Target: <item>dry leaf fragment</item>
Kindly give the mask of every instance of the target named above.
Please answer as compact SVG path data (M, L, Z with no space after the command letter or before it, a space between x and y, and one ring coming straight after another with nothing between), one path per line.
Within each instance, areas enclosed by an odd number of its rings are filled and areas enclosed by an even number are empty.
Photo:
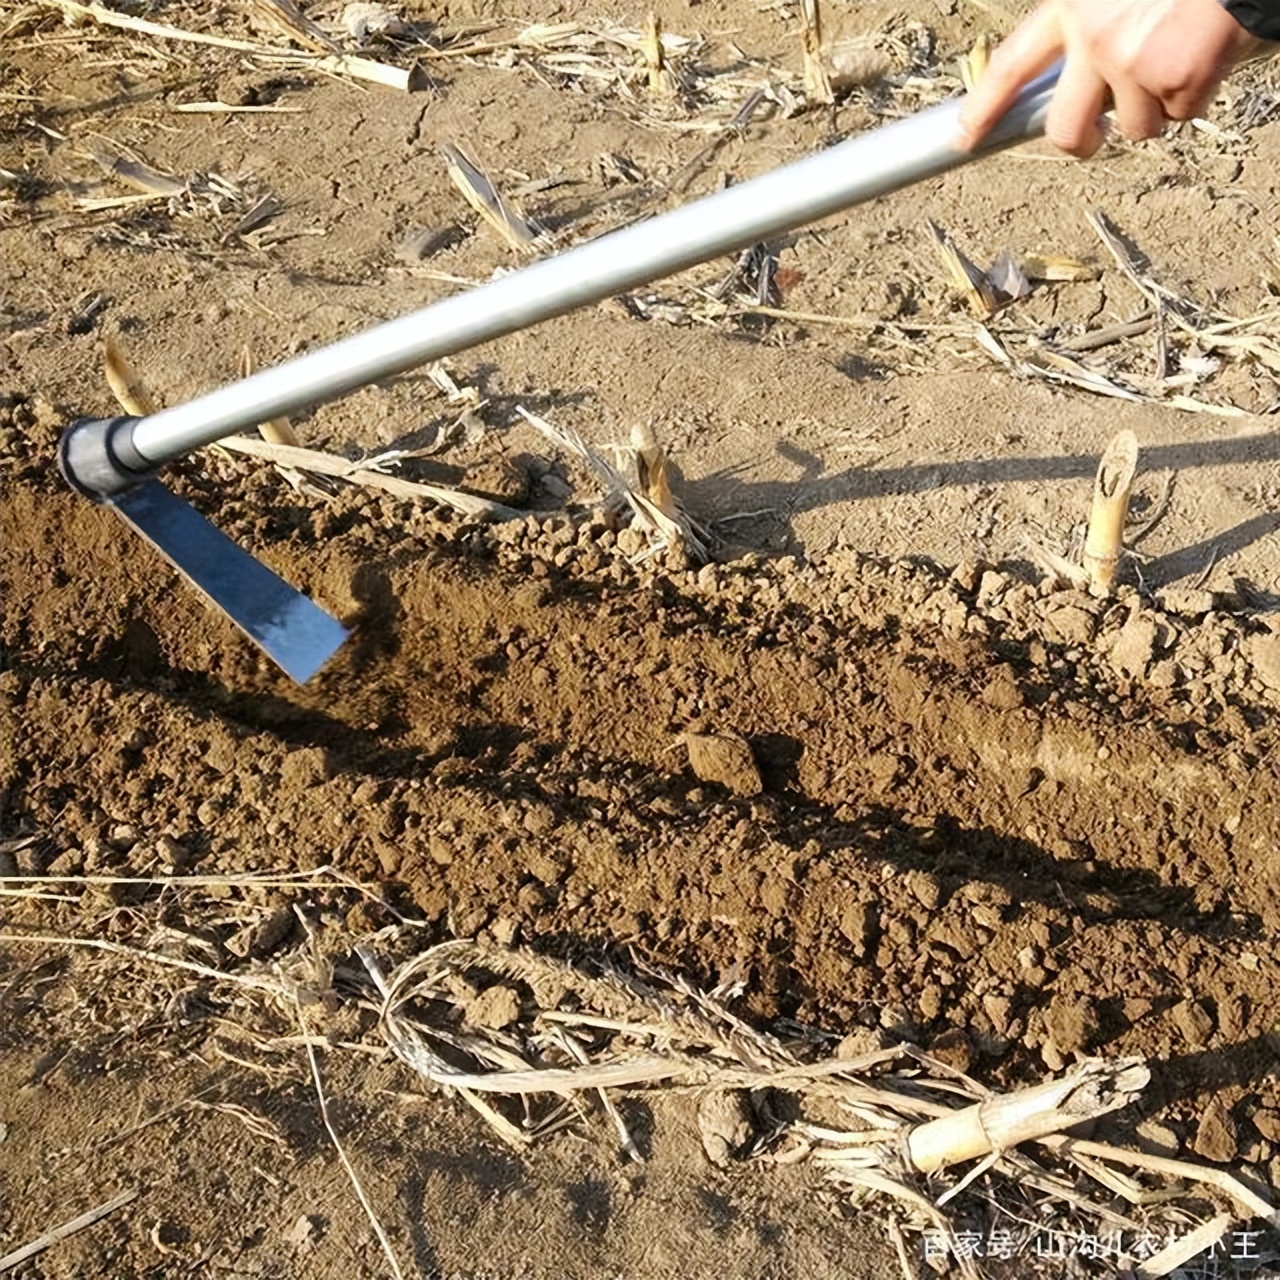
M288 36L304 47L320 53L339 53L339 47L324 31L301 12L293 0L253 0L254 7L270 26Z
M1028 278L1011 251L1004 249L997 257L986 273L986 278L1002 299L1002 305L1018 300L1030 293L1032 287Z
M538 232L510 201L504 198L484 172L456 144L446 143L441 149L451 179L472 207L507 243L517 253L530 253L540 242L541 238Z
M102 159L98 160L110 173L138 191L153 195L172 197L181 195L187 190L187 182L173 175L167 174L141 162L120 157L109 163Z
M993 43L991 33L983 32L960 65L960 73L966 92L972 93L986 71L990 58Z
M724 786L739 796L747 797L761 794L763 783L749 743L741 735L724 732L704 733L686 732L682 737L691 767L699 780Z
M939 258L954 288L964 296L972 312L981 319L988 318L1000 308L1001 303L985 274L955 246L947 233L931 220L927 220L927 225L934 239Z
M107 382L118 402L128 415L144 417L159 411L160 404L140 375L134 370L114 336L108 335L104 342L104 363Z
M1061 255L1032 253L1021 256L1021 269L1028 279L1049 282L1086 281L1096 279L1100 273L1095 266L1075 258Z

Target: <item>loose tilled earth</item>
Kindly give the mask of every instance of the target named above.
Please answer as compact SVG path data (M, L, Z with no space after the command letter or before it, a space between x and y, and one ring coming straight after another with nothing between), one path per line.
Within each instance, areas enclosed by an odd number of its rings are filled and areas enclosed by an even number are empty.
M1074 335L1131 318L1144 306L1083 219L1101 207L1170 289L1226 317L1275 312L1278 94L1266 71L1225 92L1208 123L1077 166L1036 145L931 182L785 240L770 305L845 323L713 311L704 292L731 262L453 358L452 378L484 399L466 415L419 373L367 389L295 423L307 444L350 455L409 447L403 475L489 494L529 515L489 526L361 488L301 493L269 465L209 453L172 469L171 483L241 543L355 627L355 639L310 686L293 687L113 516L68 493L52 465L58 431L76 412L109 413L100 343L111 333L170 404L234 377L244 344L265 364L480 281L513 258L451 187L437 148L459 141L565 243L740 179L954 92L953 65L981 32L1007 29L1005 6L910 0L834 11L885 49L891 79L834 107L790 114L771 102L739 136L686 129L715 107L726 121L756 83L799 83L794 7L692 0L658 7L668 33L702 36L697 75L740 78L736 95L651 104L625 50L594 80L520 49L425 59L430 84L412 94L108 27L65 25L49 5L3 6L5 393L0 421L4 874L45 877L54 897L6 900L0 1045L0 1254L130 1187L136 1201L18 1268L25 1277L379 1275L385 1260L322 1126L305 1053L280 1009L232 1018L218 983L14 933L104 939L232 971L310 946L293 905L333 956L396 920L387 907L342 887L250 889L234 877L335 866L438 939L477 937L564 957L659 963L731 998L754 1024L908 1038L998 1089L1036 1081L1088 1052L1148 1059L1152 1086L1106 1133L1237 1170L1280 1193L1277 729L1280 665L1275 368L1168 333L1167 387L1153 384L1154 332L1100 351L1098 368L1145 393L1129 401L1017 376L982 352L939 271L923 221L930 216L984 263L1002 250L1054 252L1096 263L1095 279L1040 286L991 325L1007 341ZM690 1095L640 1090L621 1103L649 1160L626 1162L605 1125L572 1127L519 1154L454 1097L420 1093L361 1011L312 1013L333 1047L319 1055L335 1127L408 1273L501 1279L897 1275L880 1205L860 1213L805 1166L712 1166L701 1154ZM522 423L517 404L602 445L649 423L683 472L682 499L716 539L712 565L640 554L645 539L600 505L593 481ZM1155 522L1112 600L1043 585L1023 552L1028 536L1061 551L1084 514L1100 449L1125 426L1143 450L1134 515ZM404 7L439 47L499 41L533 22L604 20L638 31L646 13L619 1L584 12L475 2ZM744 735L760 770L760 788L695 777L680 735L700 730ZM203 179L205 196L93 209L83 201L126 194L103 155ZM158 22L280 45L237 5L130 7ZM93 875L228 876L201 889L84 885ZM276 111L181 114L177 105L215 101ZM237 232L243 214L269 192L280 210ZM1235 414L1171 407L1173 389Z

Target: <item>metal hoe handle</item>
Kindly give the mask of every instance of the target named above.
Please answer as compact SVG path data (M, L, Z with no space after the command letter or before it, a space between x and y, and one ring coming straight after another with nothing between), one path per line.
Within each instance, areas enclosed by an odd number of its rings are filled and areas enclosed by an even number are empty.
M1042 133L1048 104L1060 70L1056 67L1028 85L976 152L957 149L959 98L882 127L645 222L620 229L477 287L142 419L81 420L64 435L59 462L72 486L100 500L129 487L158 466L225 436L341 396L357 388L632 289L942 173Z

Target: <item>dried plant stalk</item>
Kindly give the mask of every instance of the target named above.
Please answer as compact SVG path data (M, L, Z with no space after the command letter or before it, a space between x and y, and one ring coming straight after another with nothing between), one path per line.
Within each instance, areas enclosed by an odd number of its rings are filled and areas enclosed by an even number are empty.
M160 404L145 382L132 366L114 336L108 335L104 342L104 362L106 381L118 402L128 415L141 417L153 414L159 410Z
M273 444L297 447L302 447L302 441L292 427L288 419L282 416L260 424L258 429L263 439ZM251 348L246 344L242 349L239 365L239 374L241 378L248 378L255 370L256 364Z
M395 460L396 455L353 461L321 451L260 441L249 437L231 436L220 440L219 445L228 450L268 460L285 467L335 478L388 492L398 497L427 499L477 519L500 521L525 517L525 513L479 496L447 487L412 481L386 474L376 468Z
M1023 254L1021 260L1022 270L1029 279L1047 282L1069 282L1096 280L1100 274L1097 267L1078 259L1063 255L1039 253Z
M953 287L964 296L971 311L980 319L987 319L1000 309L1000 301L985 273L954 245L949 235L931 220L927 220L927 226L933 238L939 258Z
M990 59L992 48L992 38L990 32L983 32L965 58L961 59L960 68L961 76L966 92L972 93L985 72Z
M647 70L649 90L655 94L663 94L669 86L665 70L665 62L662 41L662 30L661 21L652 10L647 17L642 35L642 46Z
M234 50L359 79L407 92L426 87L424 77L417 68L404 69L358 56L340 53L318 57L313 53L285 47L277 47L169 26L111 10L99 3L82 4L75 0L46 0L50 5L58 7L69 17L161 38Z
M253 0L254 8L275 28L304 47L320 53L339 53L339 47L322 29L303 14L293 0Z
M1033 1139L1056 1133L1120 1108L1134 1100L1149 1081L1151 1073L1139 1058L1108 1062L1098 1059L1086 1059L1064 1078L1002 1096L992 1096L972 1106L916 1127L906 1137L906 1156L918 1172L931 1172L993 1152L999 1153Z
M456 144L446 143L440 148L451 179L470 205L507 243L517 253L528 253L534 250L540 242L540 236L514 205L504 197L483 171Z
M102 1204L50 1230L28 1244L0 1258L0 1272L8 1271L30 1258L94 1224L137 1198L138 1192L136 1188L123 1191Z
M802 0L801 9L803 24L802 39L804 86L806 96L811 102L828 104L834 101L834 95L824 62L822 51L822 26L818 0Z
M1114 581L1122 548L1123 534L1138 457L1137 441L1133 431L1123 430L1112 439L1102 457L1096 479L1083 557L1083 562L1093 588L1105 592L1110 590Z

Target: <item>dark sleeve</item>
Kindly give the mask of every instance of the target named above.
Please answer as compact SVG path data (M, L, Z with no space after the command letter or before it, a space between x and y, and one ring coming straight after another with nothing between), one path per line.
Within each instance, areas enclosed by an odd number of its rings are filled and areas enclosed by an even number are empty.
M1224 6L1240 25L1253 35L1266 40L1280 41L1280 0L1224 0Z

